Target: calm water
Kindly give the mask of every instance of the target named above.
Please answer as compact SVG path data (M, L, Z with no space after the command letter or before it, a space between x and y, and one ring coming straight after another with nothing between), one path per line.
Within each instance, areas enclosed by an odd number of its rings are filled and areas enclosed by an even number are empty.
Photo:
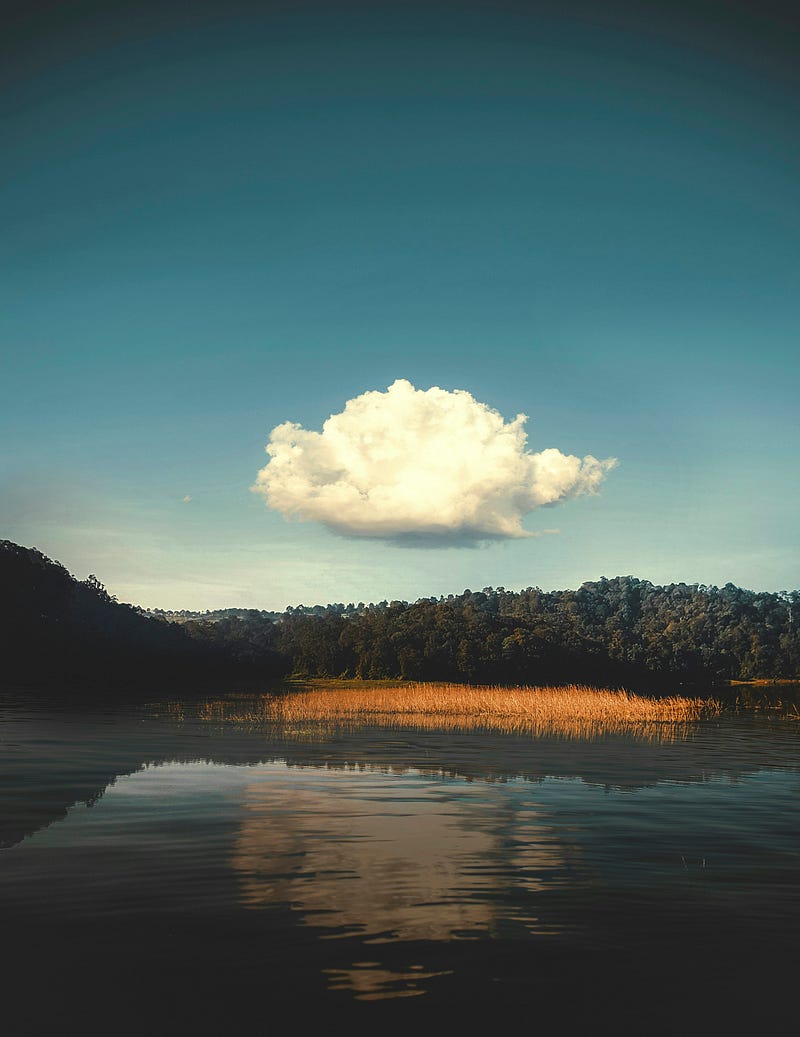
M345 1024L351 1028L404 1024L472 1029L485 1023L510 1029L514 1010L523 1007L532 1028L558 1028L560 1033L794 1033L800 919L800 724L785 719L735 716L694 725L677 738L520 736L436 731L273 729L204 721L196 709L165 702L136 707L62 709L13 701L0 703L0 913L5 951L2 1009L8 1033L226 1033L242 1026Z

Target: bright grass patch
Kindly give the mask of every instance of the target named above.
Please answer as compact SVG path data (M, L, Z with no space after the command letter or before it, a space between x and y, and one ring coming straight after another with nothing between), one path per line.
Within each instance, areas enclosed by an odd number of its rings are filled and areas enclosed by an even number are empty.
M617 722L682 722L720 713L721 706L717 701L675 696L658 698L635 694L622 690L600 689L579 685L552 687L524 687L470 686L455 684L419 683L382 687L309 690L271 698L265 704L276 719L289 720L330 719L363 719L388 715L393 717L422 716L467 716L487 718L522 718L532 720L565 719L609 720Z
M680 726L721 713L721 704L715 700L679 696L653 697L616 690L577 685L553 687L507 687L428 683L334 687L330 683L285 694L265 695L247 704L222 700L204 705L201 712L205 719L287 726L314 724L320 727L399 727L432 730L482 730L521 734L557 734L568 737L587 737L630 730L646 738L680 737Z

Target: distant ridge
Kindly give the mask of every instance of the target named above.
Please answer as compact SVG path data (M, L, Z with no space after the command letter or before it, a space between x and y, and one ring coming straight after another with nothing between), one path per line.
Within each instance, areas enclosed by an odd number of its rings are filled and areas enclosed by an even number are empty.
M138 607L117 602L94 575L79 582L60 564L36 550L6 540L0 541L0 578L6 614L0 629L0 678L5 686L101 685L113 689L154 680L162 684L210 678L237 671L235 660L223 649L192 638L175 625L153 619Z
M545 592L533 587L517 592L492 587L408 603L402 601L289 607L284 613L234 607L210 612L146 610L116 602L94 575L82 582L37 550L0 540L0 577L8 610L0 635L3 680L16 683L105 682L111 687L149 679L174 681L268 679L287 674L374 679L443 680L486 683L555 683L572 681L651 686L757 679L796 678L800 673L800 592L757 593L727 584L723 587L680 584L657 586L629 575L585 583L576 590Z

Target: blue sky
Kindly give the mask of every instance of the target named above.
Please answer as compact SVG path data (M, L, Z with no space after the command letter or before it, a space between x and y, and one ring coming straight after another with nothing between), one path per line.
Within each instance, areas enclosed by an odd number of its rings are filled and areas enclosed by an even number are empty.
M0 110L0 312L2 459L0 463L0 535L55 556L80 578L93 571L119 598L149 606L201 608L394 599L494 586L564 588L605 575L779 589L800 586L798 426L800 211L797 77L779 14L713 5L653 5L648 18L622 7L562 4L258 5L99 5L74 3L57 12L24 4L5 43ZM619 459L599 492L528 513L526 530L559 529L548 536L421 547L341 535L316 522L288 521L251 490L272 428L288 420L313 431L364 391L384 390L397 379L469 393L510 421L526 413L529 450Z

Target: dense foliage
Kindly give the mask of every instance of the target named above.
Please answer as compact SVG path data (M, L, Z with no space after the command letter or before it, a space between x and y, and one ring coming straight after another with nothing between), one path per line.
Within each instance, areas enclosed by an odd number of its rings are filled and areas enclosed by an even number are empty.
M265 648L284 657L288 670L307 675L479 682L551 682L567 681L653 683L654 676L663 676L667 682L782 677L800 674L800 592L756 593L728 585L722 588L680 584L661 587L629 576L585 584L576 591L545 592L532 587L517 593L498 588L418 601L289 609L275 622L256 612L233 617L211 614L183 622L194 637L227 643L241 657L255 660Z
M150 618L143 610L116 601L93 574L84 581L75 580L64 567L38 551L0 540L0 581L7 610L0 627L0 656L4 682L39 685L59 682L119 685L142 683L167 683L213 679L242 672L244 668L227 648L221 650L206 640L192 638L178 626ZM268 660L261 659L262 672Z
M39 552L0 541L0 573L11 610L0 636L6 675L118 678L156 672L163 676L255 677L259 679L286 674L498 683L533 682L641 683L787 677L800 676L800 592L756 593L728 584L722 588L683 584L659 586L629 576L587 583L577 590L545 592L533 587L516 593L500 588L407 602L289 608L282 614L246 609L228 609L213 613L151 613L115 602L93 576L81 582Z

